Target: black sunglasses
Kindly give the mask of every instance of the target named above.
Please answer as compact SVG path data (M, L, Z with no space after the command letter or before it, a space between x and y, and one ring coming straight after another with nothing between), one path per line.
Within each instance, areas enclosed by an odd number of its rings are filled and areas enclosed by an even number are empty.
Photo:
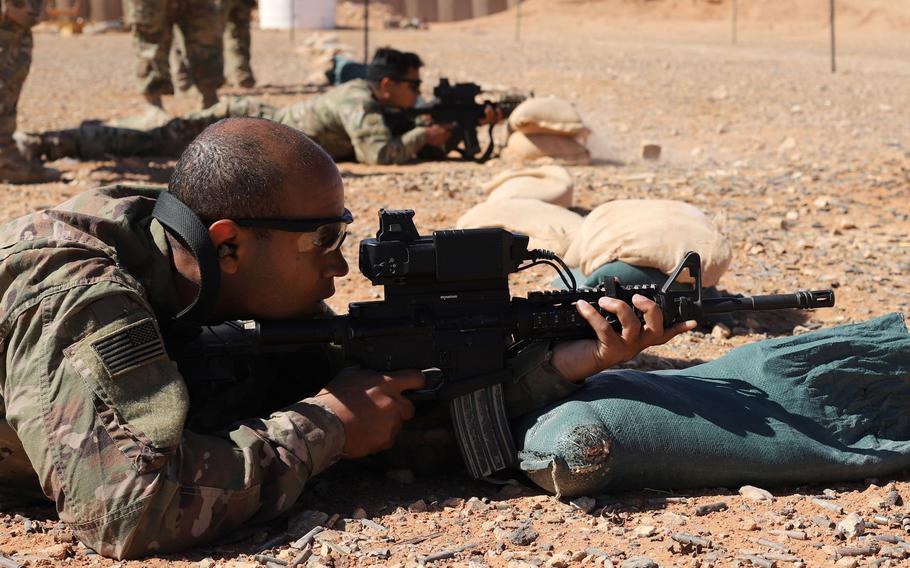
M409 79L401 77L389 77L389 79L397 82L406 83L410 86L413 91L419 92L420 88L422 84L422 80L418 79Z
M251 227L303 233L316 231L319 227L335 223L343 223L348 224L352 223L354 219L352 213L345 207L342 216L321 218L301 219L267 218L237 218L231 219L238 225L244 227Z

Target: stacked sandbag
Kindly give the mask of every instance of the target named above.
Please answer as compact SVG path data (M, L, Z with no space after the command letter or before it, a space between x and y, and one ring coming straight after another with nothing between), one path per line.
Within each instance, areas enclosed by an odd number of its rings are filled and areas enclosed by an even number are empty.
M583 220L581 216L560 206L534 199L511 198L490 200L477 205L464 214L456 223L456 228L463 229L489 227L506 229L510 231L524 234L530 237L529 249L541 248L549 250L561 256L575 239Z
M528 99L515 108L509 118L510 135L506 145L501 154L503 160L511 162L553 162L568 165L589 164L591 159L590 153L584 144L591 131L584 124L575 108L569 102L550 97Z
M536 168L529 168L508 170L496 176L482 187L488 195L488 201L518 198L534 199L567 208L572 206L574 184L570 173L564 168L554 165L549 165Z
M647 200L633 199L608 202L596 208L584 219L575 239L568 248L564 259L568 265L580 268L585 275L589 275L608 263L618 261L641 267L655 268L666 274L671 273L688 250L700 253L702 264L702 286L707 287L715 286L731 261L732 247L715 223L696 207L683 202L668 200Z

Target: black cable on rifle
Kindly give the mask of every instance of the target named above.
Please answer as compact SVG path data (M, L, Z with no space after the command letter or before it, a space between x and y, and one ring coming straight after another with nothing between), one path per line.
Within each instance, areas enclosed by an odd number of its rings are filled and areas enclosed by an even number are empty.
M546 264L554 268L568 289L572 291L577 291L577 283L574 274L560 257L551 251L543 249L535 249L528 252L528 260L535 261L530 264L519 268L518 271L542 264Z

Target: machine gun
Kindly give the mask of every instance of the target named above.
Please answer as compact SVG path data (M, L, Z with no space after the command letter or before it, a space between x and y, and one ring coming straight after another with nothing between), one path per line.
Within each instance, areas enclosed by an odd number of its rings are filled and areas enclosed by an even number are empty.
M258 352L278 351L315 343L335 343L343 349L345 357L373 370L434 369L426 389L408 393L412 399L448 400L462 455L472 475L482 477L510 466L516 454L503 400L502 383L517 378L508 357L528 342L596 337L592 328L577 312L575 302L584 299L596 307L599 297L612 296L630 304L635 293L654 300L663 312L665 326L711 314L758 310L833 307L833 290L801 291L791 294L745 297L702 298L700 256L690 251L663 285L624 285L617 279L606 280L595 288L578 289L569 269L555 254L544 250L528 250L529 237L500 229L439 230L421 237L413 222L414 211L379 211L380 229L376 237L360 242L359 270L374 284L384 286L385 300L350 303L348 314L319 320L249 322L248 326L231 323L206 329L201 350L222 353L246 349ZM569 290L532 292L526 297L510 297L508 275L541 264L549 264L561 274ZM680 290L669 287L686 276L694 283ZM600 311L619 332L621 326L613 314Z
M474 83L461 83L451 84L447 78L441 78L439 83L434 89L434 101L425 106L407 109L389 109L384 112L385 121L393 133L399 135L414 127L416 118L427 115L437 124L455 124L453 142L460 145L456 149L464 159L485 162L491 157L493 148L493 124L488 125L489 142L482 154L477 134L477 128L483 119L487 108L495 108L506 119L517 106L527 98L523 95L502 93L494 100L477 101L478 96L483 92L481 87Z

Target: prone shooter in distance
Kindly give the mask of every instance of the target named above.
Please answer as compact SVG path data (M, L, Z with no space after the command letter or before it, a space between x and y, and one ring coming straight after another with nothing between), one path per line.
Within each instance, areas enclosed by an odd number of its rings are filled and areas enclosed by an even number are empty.
M465 159L483 163L492 156L493 146L493 129L496 123L509 117L514 109L528 97L513 93L502 93L495 97L478 102L478 97L484 92L479 84L471 83L461 83L451 84L447 78L441 78L439 83L434 89L434 101L428 104L416 107L403 109L387 108L384 112L386 123L393 132L404 132L414 127L417 120L425 116L434 124L444 124L453 125L454 132L449 144L455 150ZM488 145L482 152L476 129L483 125L488 126Z

